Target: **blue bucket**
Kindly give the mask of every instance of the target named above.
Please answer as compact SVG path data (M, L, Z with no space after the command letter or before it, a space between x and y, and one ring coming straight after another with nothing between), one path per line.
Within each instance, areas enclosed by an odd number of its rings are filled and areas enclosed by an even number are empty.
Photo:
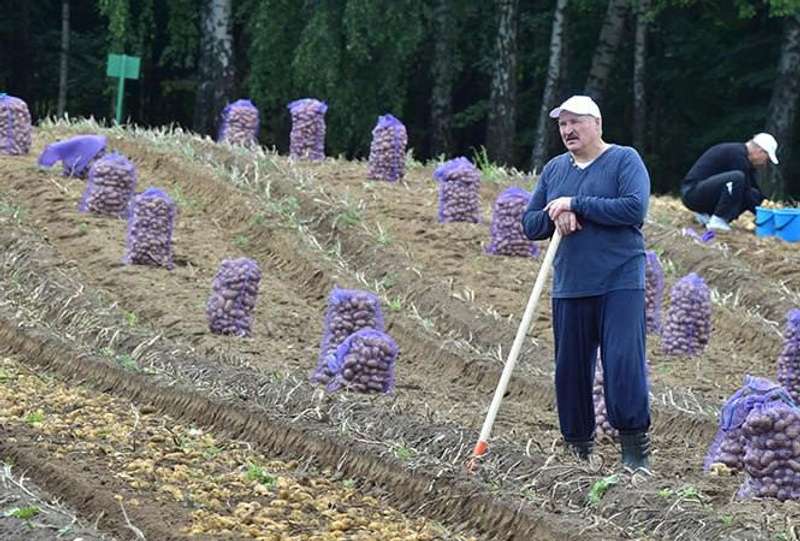
M774 231L777 236L786 241L791 242L795 242L800 241L800 209L776 209L774 212Z
M764 237L776 234L775 233L774 227L774 216L773 209L756 206L756 218L755 222L756 226L756 235L760 237Z

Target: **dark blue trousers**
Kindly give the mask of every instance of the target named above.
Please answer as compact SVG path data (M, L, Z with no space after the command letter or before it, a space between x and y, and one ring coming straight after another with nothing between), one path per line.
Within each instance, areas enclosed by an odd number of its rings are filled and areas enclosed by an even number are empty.
M648 430L650 423L648 386L645 361L646 349L645 303L643 290L617 290L601 296L553 299L553 320L556 359L555 382L558 412L561 431L567 442L589 441L594 438L595 422L592 392L598 346L600 350L604 374L604 393L610 424L622 433L634 433Z

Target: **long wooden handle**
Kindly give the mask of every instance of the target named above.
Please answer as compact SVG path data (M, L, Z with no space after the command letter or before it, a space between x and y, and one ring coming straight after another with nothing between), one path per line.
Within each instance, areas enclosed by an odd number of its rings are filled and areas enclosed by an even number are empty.
M519 326L512 346L481 430L480 436L473 452L473 458L483 455L488 448L488 442L495 419L512 374L520 351L531 324L534 315L543 289L561 239L560 231L556 230L551 239L528 302L521 322Z

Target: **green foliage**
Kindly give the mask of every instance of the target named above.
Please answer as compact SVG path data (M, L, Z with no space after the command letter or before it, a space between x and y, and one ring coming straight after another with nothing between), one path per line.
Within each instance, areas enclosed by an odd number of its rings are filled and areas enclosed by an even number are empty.
M108 36L112 51L121 53L125 51L126 41L126 37L129 31L130 4L128 0L98 0L98 6L100 13L108 19Z
M40 513L40 509L35 506L26 506L28 507L13 508L5 512L6 517L13 517L22 520L29 520L35 517Z
M250 464L245 474L245 478L250 481L254 481L262 484L268 487L274 486L278 478L270 474L260 466L254 464Z
M609 488L614 485L618 484L619 480L619 476L615 474L600 479L595 482L591 488L588 497L588 502L592 505L597 505L602 499Z

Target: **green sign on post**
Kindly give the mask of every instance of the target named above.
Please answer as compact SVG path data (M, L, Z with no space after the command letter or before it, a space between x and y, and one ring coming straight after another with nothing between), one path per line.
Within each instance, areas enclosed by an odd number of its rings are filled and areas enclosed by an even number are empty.
M123 99L124 93L124 83L125 79L131 79L136 80L139 78L140 64L140 57L115 54L109 54L107 64L107 76L119 78L117 94L115 115L117 124L121 124Z

